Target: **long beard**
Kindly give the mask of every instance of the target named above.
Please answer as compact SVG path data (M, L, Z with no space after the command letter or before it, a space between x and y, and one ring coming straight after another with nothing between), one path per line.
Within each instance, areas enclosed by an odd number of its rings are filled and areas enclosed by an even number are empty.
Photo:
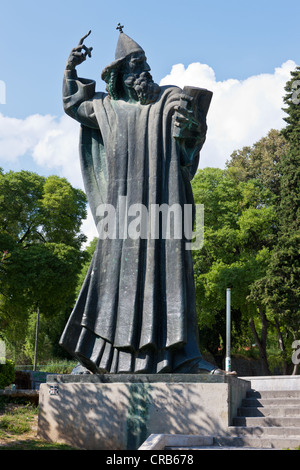
M143 72L139 75L135 74L129 74L124 77L124 84L128 89L132 98L144 105L152 103L156 101L160 91L159 85L154 82L150 73L148 72Z

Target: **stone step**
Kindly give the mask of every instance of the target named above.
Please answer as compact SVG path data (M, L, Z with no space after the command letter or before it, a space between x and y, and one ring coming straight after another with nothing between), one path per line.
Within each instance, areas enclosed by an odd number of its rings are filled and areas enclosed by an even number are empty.
M300 395L299 398L293 398L295 397L289 398L284 397L276 398L259 398L249 397L242 400L242 407L264 407L272 405L281 406L285 406L296 405L300 407Z
M239 450L237 451L245 450L249 450L247 451L254 450L259 450L263 451L267 450L271 451L272 450L280 450L282 449L271 448L273 447L265 448L248 447L242 446L236 447L229 445L231 446L225 446L216 445L212 446L204 446L182 447L165 447L165 451L171 450L178 451L182 451L199 450L203 451L204 450L210 450L214 451L219 450L223 451L226 450Z
M247 397L252 398L286 398L284 399L291 398L300 398L300 390L263 390L259 391L255 390L248 390L246 394Z
M270 417L255 417L243 416L233 417L233 426L249 426L254 427L252 426L269 427L300 427L300 417L295 417L291 416L287 417L280 416L274 417L268 416Z
M210 436L211 442L207 443L194 442L190 440L170 443L165 447L165 450L265 450L300 449L300 390L252 390L247 392L246 398L242 401L242 405L238 410L238 416L234 417L232 425L228 427L227 432L221 435L214 435Z
M251 417L300 417L300 407L295 405L285 406L270 405L263 407L253 407L249 406L243 407L238 408L238 416Z
M300 437L287 437L267 436L261 437L239 436L229 436L231 437L223 436L215 436L214 439L214 445L219 446L244 447L266 448L287 449L294 449L300 446Z
M255 437L273 436L288 437L296 437L300 438L300 427L292 426L283 427L281 426L228 426L228 434L232 436L241 436L245 435Z
M291 436L287 437L277 436L270 436L266 435L262 437L244 436L214 436L212 445L207 446L203 445L186 445L166 446L163 450L240 450L274 450L295 449L300 447L300 436L296 437Z

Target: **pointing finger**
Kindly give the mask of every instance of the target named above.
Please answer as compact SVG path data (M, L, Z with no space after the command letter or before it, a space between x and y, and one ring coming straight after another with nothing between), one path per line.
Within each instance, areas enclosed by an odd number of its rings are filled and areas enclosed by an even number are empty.
M84 40L91 34L91 29L86 35L81 38L78 44L78 45L82 45Z

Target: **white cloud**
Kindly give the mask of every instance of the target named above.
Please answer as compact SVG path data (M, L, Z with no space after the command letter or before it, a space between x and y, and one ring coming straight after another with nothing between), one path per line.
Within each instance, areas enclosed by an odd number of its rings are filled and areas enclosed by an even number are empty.
M186 68L181 64L174 65L169 75L161 80L161 85L176 85L182 88L186 85L207 88L214 93L208 116L208 132L206 142L201 153L200 167L210 166L223 168L226 161L232 152L247 145L251 145L267 134L271 128L280 129L285 125L283 118L284 114L281 108L283 104L282 99L286 82L290 79L290 71L295 69L296 65L292 60L288 60L279 67L275 69L273 74L263 74L252 76L244 80L229 79L222 81L218 81L212 68L206 64L196 63L191 64ZM12 161L17 162L19 157L30 155L37 165L37 172L43 168L50 170L54 173L67 178L73 186L83 188L78 153L79 124L66 115L59 118L48 115L33 115L23 119L18 119L6 117L0 114L0 163ZM88 219L84 222L83 231L91 238L96 235L96 229L89 211Z
M46 132L53 119L51 116L46 116L32 115L23 120L19 119L6 117L0 114L0 162L15 161L21 156L32 150L40 135Z
M59 120L50 115L31 115L24 119L19 119L7 117L0 114L0 164L8 161L16 162L18 158L24 155L30 155L36 164L41 168L50 169L61 176L65 176L75 187L82 187L82 182L79 165L78 154L78 146L79 124L74 121L64 114Z
M58 174L67 178L71 184L77 187L83 187L78 154L79 140L79 124L65 114L58 120L53 120L51 124L48 128L39 138L32 151L32 155L36 163L41 166L46 168L55 169Z
M214 92L207 120L208 124L208 130L206 142L201 153L200 167L210 166L223 168L225 163L233 151L254 143L267 134L270 129L280 129L285 126L284 113L281 109L283 105L282 97L285 95L284 86L290 78L290 71L295 69L296 65L294 61L288 60L279 67L275 69L273 74L263 74L252 76L244 80L229 79L224 81L218 81L212 68L205 64L197 63L190 64L186 69L182 64L174 65L170 74L163 78L159 84L163 85L192 86L206 88Z
M99 235L90 209L88 205L87 216L87 217L82 223L81 230L87 238L87 246L93 239L94 238L99 236Z
M33 115L23 119L19 119L6 117L0 114L0 163L17 162L19 157L30 154L37 166L36 171L49 170L55 174L67 178L70 183L74 186L83 189L83 184L81 173L78 153L79 137L79 124L74 121L64 114L59 120L53 116L47 115ZM89 241L93 239L98 234L90 211L88 208L88 218L82 222L82 232L87 236Z

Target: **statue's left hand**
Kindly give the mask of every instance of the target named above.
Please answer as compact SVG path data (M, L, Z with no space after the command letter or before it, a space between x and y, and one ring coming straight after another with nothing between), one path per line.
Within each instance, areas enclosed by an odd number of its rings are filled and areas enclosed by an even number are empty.
M175 113L174 125L177 130L181 134L187 134L185 133L192 134L197 133L206 132L206 122L200 116L196 116L192 108L193 98L187 95L181 96L181 103L174 107ZM186 103L186 107L182 105L182 99Z
M91 31L89 31L86 35L81 38L77 46L74 48L72 50L67 61L66 68L67 70L71 70L75 69L76 66L80 64L86 60L87 56L91 57L91 52L93 49L92 47L88 48L83 43L84 39L90 35Z

